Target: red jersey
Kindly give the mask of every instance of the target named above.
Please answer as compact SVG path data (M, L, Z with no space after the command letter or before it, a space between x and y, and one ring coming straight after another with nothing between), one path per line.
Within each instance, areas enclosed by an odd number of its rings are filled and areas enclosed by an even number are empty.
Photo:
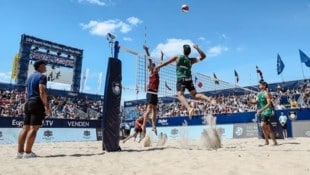
M156 92L158 91L159 83L159 76L158 72L156 72L149 75L149 79L148 88L146 89L151 90Z

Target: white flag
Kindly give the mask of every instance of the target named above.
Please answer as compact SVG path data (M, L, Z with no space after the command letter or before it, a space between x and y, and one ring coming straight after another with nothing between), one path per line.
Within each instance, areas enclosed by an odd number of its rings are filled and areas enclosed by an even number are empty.
M98 78L98 88L97 91L98 89L98 94L100 92L102 84L102 72L100 72Z
M82 79L82 83L81 92L83 92L85 87L86 87L86 84L89 72L89 68L87 68L84 72Z

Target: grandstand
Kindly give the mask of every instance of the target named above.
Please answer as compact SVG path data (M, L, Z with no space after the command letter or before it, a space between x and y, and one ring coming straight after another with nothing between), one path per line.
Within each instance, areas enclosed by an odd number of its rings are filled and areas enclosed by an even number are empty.
M255 98L256 94L258 90L258 86L248 86L246 87L230 87L225 89L217 90L205 91L203 92L205 95L215 97L219 103L217 106L207 106L212 110L211 113L219 114L232 113L255 111L257 106L253 105L249 105L245 103L248 99ZM281 109L294 107L299 108L308 108L310 103L310 84L308 79L304 80L299 80L284 82L275 83L269 84L269 89L273 97L274 104L277 109ZM168 96L164 97L159 97L158 112L159 110L159 117L168 117L187 116L187 110L182 107L176 97ZM146 102L144 98L139 100L125 101L124 104L124 112L123 114L124 120L132 120L141 115L142 115L146 107ZM196 115L201 115L204 111L203 105L198 102L193 101L189 104L196 108ZM188 94L186 98L190 98ZM298 103L294 106L293 103Z
M83 50L71 47L23 34L21 38L19 53L15 57L12 72L12 79L15 80L15 84L10 84L0 83L0 96L1 100L0 107L0 116L21 117L23 116L23 105L25 101L25 83L28 76L34 71L33 67L33 63L38 60L44 60L47 64L47 73L46 73L49 83L56 83L65 85L71 88L68 90L59 90L48 87L49 101L52 108L52 116L47 116L52 118L75 119L88 119L96 120L102 118L103 108L103 96L83 93L80 92L81 72L83 54Z

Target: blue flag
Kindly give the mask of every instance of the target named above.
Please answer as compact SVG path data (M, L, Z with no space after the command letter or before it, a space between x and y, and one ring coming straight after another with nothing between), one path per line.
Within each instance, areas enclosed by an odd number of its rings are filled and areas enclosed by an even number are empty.
M284 69L285 66L279 54L277 56L277 71L278 75L281 74Z
M308 67L310 67L310 58L303 52L299 49L300 57L301 62L304 63L306 63L304 64Z

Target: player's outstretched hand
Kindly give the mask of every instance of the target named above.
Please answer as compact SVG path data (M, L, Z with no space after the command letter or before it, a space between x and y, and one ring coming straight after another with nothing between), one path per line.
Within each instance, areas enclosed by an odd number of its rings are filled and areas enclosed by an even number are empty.
M199 48L197 44L194 44L193 47L194 49L198 49Z

